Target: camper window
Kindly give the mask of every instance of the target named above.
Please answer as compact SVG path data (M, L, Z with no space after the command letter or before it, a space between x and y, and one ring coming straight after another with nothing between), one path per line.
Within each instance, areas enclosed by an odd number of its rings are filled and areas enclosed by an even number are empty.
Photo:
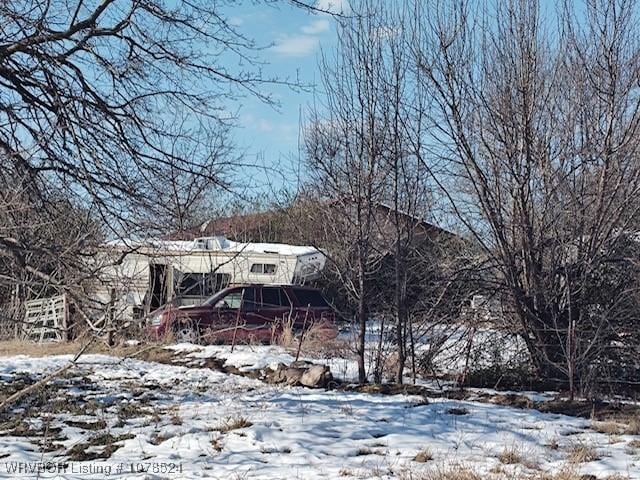
M274 264L263 264L255 263L251 265L250 271L251 273L260 274L266 274L271 275L275 274L276 270L276 265Z
M263 264L252 264L250 270L251 273L263 273Z
M183 274L181 281L177 289L178 296L203 296L204 284L204 278L202 274Z
M230 278L230 274L208 273L183 273L176 270L178 282L176 289L176 293L178 297L206 297L210 296L224 288L229 284Z

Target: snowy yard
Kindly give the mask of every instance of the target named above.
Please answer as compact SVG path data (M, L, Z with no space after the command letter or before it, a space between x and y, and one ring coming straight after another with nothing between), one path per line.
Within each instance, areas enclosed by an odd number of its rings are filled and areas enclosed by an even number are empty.
M358 478L441 479L445 472L470 470L479 475L464 478L545 478L544 473L577 472L599 478L640 479L640 436L617 432L599 433L592 429L591 420L476 402L447 400L404 395L387 395L318 390L266 384L258 380L205 368L172 365L101 355L85 355L78 368L62 376L0 421L0 477L22 478L29 475L8 472L21 462L69 462L59 478L279 478ZM31 383L64 364L70 356L31 357L15 356L2 358L0 369L0 395ZM239 368L259 368L294 359L278 347L239 348L232 356L227 347L194 348L184 344L173 349L195 359L216 356ZM335 373L340 362L331 366ZM57 476L44 473L44 479ZM345 364L346 375L352 368Z

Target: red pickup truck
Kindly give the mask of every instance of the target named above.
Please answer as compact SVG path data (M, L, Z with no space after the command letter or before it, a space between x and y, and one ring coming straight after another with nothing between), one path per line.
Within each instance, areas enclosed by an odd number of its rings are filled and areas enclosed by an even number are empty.
M150 315L149 332L154 339L160 339L170 335L178 342L197 342L203 339L209 342L220 342L247 339L266 342L276 339L288 325L296 332L316 326L328 337L335 337L338 332L335 312L318 289L295 285L273 285L251 284L231 287L224 289L197 306L172 307L168 305Z

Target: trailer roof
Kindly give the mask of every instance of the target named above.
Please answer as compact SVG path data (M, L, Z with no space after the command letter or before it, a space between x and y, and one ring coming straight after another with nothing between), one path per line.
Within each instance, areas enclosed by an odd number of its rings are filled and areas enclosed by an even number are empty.
M157 253L162 252L197 252L210 251L234 253L253 253L295 256L307 255L322 252L314 246L304 246L275 243L266 243L236 242L220 236L214 237L205 237L187 241L164 240L158 239L141 240L123 239L114 240L107 242L108 246L125 249L126 248L133 250L142 248L153 250Z

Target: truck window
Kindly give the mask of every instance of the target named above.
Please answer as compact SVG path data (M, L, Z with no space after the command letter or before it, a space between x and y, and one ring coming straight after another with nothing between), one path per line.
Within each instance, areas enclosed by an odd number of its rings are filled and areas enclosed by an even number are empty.
M300 307L305 307L308 305L312 307L328 307L328 304L320 292L316 290L296 288L293 289L294 294L298 300Z
M280 292L280 302L283 307L289 308L291 307L291 303L284 289L278 289Z
M256 292L255 288L251 287L243 288L244 294L242 301L242 310L248 311L252 311L256 309Z
M235 290L229 293L218 301L214 306L218 308L223 308L238 309L242 306L242 310L255 310L256 305L255 300L255 288L251 287L247 287L241 289Z
M291 306L290 302L283 289L275 287L262 287L262 302L263 306L268 307L285 307L289 308Z
M225 308L236 309L240 308L241 303L242 299L242 290L236 290L229 293L219 300L218 301L215 306L217 308Z
M276 307L280 306L279 293L277 288L262 288L262 302L263 306L268 307Z

